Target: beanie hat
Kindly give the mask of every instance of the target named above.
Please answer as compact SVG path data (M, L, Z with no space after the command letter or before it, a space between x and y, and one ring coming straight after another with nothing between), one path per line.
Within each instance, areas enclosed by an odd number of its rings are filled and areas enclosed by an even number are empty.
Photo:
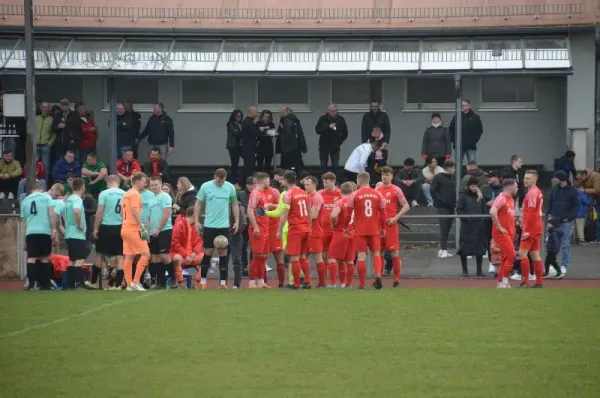
M555 178L560 181L563 182L569 181L568 180L568 176L566 172L562 170L559 170L555 172L554 177Z

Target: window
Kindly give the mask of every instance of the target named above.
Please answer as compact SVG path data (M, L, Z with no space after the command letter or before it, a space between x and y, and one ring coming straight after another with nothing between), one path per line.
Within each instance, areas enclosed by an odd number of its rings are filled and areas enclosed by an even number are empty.
M52 104L58 104L62 98L67 98L72 104L80 101L84 101L83 94L83 85L81 77L61 76L36 76L35 97L42 102L48 102Z
M487 78L482 78L481 93L482 108L535 108L535 79L532 77L491 77Z
M154 78L125 78L117 77L115 81L115 93L117 102L131 101L137 110L151 110L154 104L159 103L159 80ZM105 106L107 110L109 106L109 98L106 81L105 83Z
M276 108L285 105L289 105L293 108L308 108L309 99L308 90L309 83L307 79L260 79L258 82L258 104L262 107L266 105L270 108Z
M431 110L454 109L456 102L456 94L454 80L449 78L444 79L426 78L410 78L406 80L406 109L421 110Z
M382 79L334 79L331 81L332 87L332 103L337 104L341 109L358 110L363 110L367 109L370 102L374 100L382 102Z
M185 79L181 81L181 94L180 111L217 111L230 112L234 107L234 83L232 79L224 78L201 78L199 79Z

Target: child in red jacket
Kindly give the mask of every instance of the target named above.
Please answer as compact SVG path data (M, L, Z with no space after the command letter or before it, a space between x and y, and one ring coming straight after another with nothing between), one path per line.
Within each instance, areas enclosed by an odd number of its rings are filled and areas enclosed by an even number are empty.
M202 248L203 243L198 233L194 224L194 207L189 207L186 211L185 217L177 217L173 230L170 255L175 269L176 281L179 287L184 287L183 268L197 268L198 270L195 281L197 285L200 281L200 263L203 257Z

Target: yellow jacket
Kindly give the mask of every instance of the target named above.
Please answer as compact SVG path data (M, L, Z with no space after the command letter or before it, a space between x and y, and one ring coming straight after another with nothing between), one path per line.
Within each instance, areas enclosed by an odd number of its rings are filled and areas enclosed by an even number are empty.
M45 117L41 115L36 115L36 144L40 145L44 145L53 146L55 139L55 135L52 129L53 117L49 115Z
M10 178L19 178L22 176L23 172L20 163L16 160L11 161L13 162L7 163L2 159L0 159L0 174L8 174Z

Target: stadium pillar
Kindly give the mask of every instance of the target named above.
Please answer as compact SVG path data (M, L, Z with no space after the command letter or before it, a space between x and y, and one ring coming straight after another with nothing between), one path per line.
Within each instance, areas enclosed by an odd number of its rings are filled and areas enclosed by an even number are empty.
M36 124L35 70L33 34L33 17L32 0L24 0L24 17L25 39L26 73L25 117L26 119L26 131L27 135L26 144L26 157L25 162L28 162L27 185L27 191L29 194L36 182Z
M115 78L110 76L107 80L107 89L109 109L109 133L110 131L109 145L111 165L115 166L117 159L117 128L116 105ZM112 170L112 174L116 174L116 170Z
M462 77L459 73L454 76L456 99L456 120L455 127L456 135L455 139L456 149L455 151L456 155L455 164L456 168L455 183L456 197L457 201L461 189L462 167L462 161L463 157L462 148ZM455 228L455 245L457 251L459 249L460 235L460 219L456 217Z

